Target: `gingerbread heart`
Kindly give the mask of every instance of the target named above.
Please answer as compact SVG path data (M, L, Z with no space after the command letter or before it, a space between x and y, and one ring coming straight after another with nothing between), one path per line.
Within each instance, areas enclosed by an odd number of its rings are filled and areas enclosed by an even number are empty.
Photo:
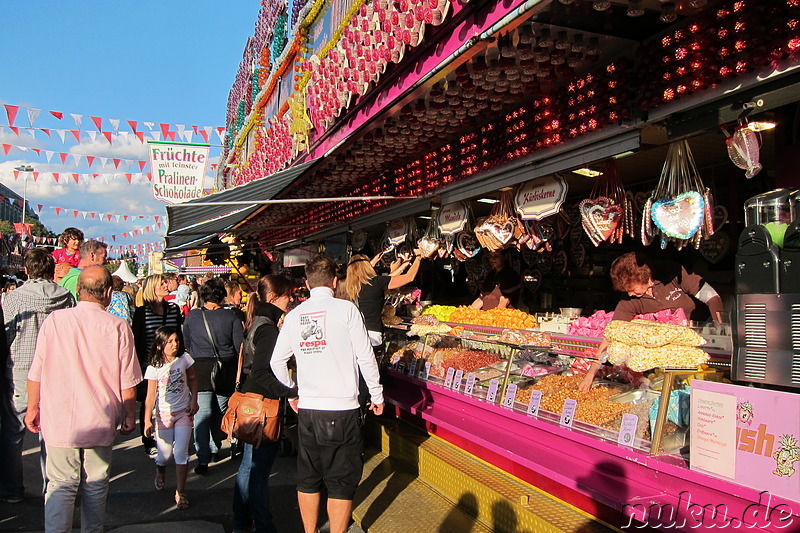
M508 243L514 235L515 225L513 221L509 221L504 224L496 223L489 225L488 229L489 233L503 245Z
M608 240L621 221L623 212L621 207L617 205L609 205L605 206L599 205L595 205L589 208L588 213L589 222L603 241Z
M715 264L721 260L728 252L730 247L730 238L726 232L717 232L712 236L702 241L699 246L699 251L702 256L711 263Z
M687 191L675 197L654 201L650 210L651 218L656 225L666 236L681 239L689 239L699 230L703 221L705 204L703 196L696 191Z
M552 270L555 275L561 276L566 273L567 265L567 255L565 250L560 250L553 254Z

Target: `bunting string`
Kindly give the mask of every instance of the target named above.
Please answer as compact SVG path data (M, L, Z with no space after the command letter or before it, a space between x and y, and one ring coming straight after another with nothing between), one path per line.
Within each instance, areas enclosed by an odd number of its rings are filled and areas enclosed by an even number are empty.
M125 133L126 129L119 129L123 122L127 125L127 133L140 134L140 125L146 127L148 133L158 133L164 141L177 136L184 138L188 135L199 135L206 143L210 142L212 132L216 133L222 143L225 135L225 127L203 126L166 123L147 121L108 119L103 117L90 115L89 119L96 128L95 135L100 134ZM4 104L5 112L9 128L26 128L22 126L14 126L20 111L24 110L28 120L28 129L35 129L35 124L39 117L41 109L31 108L8 104ZM75 125L75 130L67 129L61 131L74 131L81 132L85 116L81 114L69 113ZM49 114L59 120L63 120L65 113L58 111L48 111ZM109 131L103 131L104 122L111 126ZM45 129L39 128L49 136ZM79 141L80 134L76 136Z

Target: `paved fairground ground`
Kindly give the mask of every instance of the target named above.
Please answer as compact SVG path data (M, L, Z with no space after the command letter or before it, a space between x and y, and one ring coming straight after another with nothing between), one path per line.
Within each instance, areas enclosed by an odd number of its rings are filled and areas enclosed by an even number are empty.
M207 476L198 476L193 471L197 459L193 456L190 460L190 468L186 491L190 502L189 510L177 510L174 499L175 482L173 466L167 469L167 488L159 492L154 487L155 465L145 454L137 431L129 436L118 436L113 452L111 481L106 511L106 530L118 533L223 533L231 531L233 523L232 506L234 481L239 463L239 456L232 459L226 442L219 462L211 464ZM43 499L41 495L42 480L39 463L38 438L28 432L25 442L24 460L26 493L24 502L15 504L0 503L0 532L43 532ZM303 532L295 491L295 457L288 452L277 458L270 481L274 524L279 532ZM79 531L79 509L75 510L73 526ZM356 524L352 524L348 533L364 533ZM321 524L320 531L327 532L327 524Z

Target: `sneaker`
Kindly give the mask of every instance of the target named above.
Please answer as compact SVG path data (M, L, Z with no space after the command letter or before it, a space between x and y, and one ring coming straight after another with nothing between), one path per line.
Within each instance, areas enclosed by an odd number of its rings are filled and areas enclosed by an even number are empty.
M195 468L194 470L195 474L200 475L206 475L208 472L208 465L198 464Z
M0 502L10 504L15 504L20 503L24 501L24 497L22 496L12 496L8 497L2 496L4 497L0 497Z
M146 453L149 457L153 458L157 457L158 453L157 448L153 447L149 447L151 448L146 448Z

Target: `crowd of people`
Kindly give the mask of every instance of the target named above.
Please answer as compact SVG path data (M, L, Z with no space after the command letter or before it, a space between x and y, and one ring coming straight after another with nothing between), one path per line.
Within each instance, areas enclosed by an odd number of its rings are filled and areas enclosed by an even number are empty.
M297 495L305 531L315 532L322 491L327 490L327 510L332 532L344 532L349 525L353 496L360 481L363 457L362 426L366 411L382 414L383 400L374 346L377 325L368 328L354 298L334 297L338 283L336 262L322 255L306 264L305 279L311 297L294 308L294 282L283 275L264 275L247 296L247 310L240 309L245 292L239 284L212 277L197 281L175 274L151 274L138 286L125 283L106 269L106 245L69 228L61 238L63 248L53 253L43 248L31 248L23 258L27 281L3 295L4 342L0 339L3 378L0 382L0 502L17 503L26 497L22 465L24 429L39 434L46 532L71 532L76 498L80 494L81 531L102 531L113 445L117 436L140 432L143 451L154 460L154 489L166 489L170 464L175 464L175 506L181 510L191 507L186 485L193 447L197 458L194 473L207 476L222 447L221 420L234 389L283 401L297 413L298 435ZM275 531L270 507L269 478L278 450L277 441L257 444L240 443L230 448L241 457L232 497L235 531ZM379 278L374 283L376 289L395 284ZM241 379L236 373L240 356L244 362ZM316 342L305 342L311 329ZM413 280L413 273L402 278L403 283ZM362 282L371 286L370 274Z

